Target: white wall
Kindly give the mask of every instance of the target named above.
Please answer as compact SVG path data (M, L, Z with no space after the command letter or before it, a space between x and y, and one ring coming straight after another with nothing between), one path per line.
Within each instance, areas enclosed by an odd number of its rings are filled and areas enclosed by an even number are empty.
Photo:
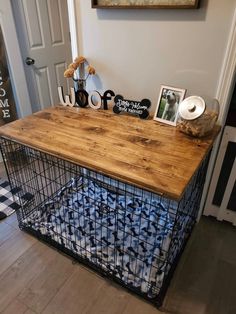
M234 9L236 5L236 0L202 0L201 10L99 10L91 9L91 0L77 0L77 10L79 45L79 53L87 57L90 62L95 66L100 77L89 85L90 90L95 87L100 90L113 89L116 93L120 93L127 98L137 99L150 98L155 109L161 83L188 89L187 95L196 94L211 98L215 96Z

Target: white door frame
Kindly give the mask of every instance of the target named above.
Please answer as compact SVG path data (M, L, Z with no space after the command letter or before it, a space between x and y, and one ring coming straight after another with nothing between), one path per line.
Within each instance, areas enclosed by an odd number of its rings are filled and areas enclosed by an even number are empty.
M235 7L231 28L228 39L226 50L220 77L219 79L216 97L219 100L220 106L219 124L223 126L225 125L226 120L234 87L236 70L236 9ZM211 189L209 190L213 172L219 148L222 135L223 129L217 139L213 148L209 165L204 189L201 204L201 209L199 213L199 219L201 215L204 207L204 214L208 215L207 208L211 207L213 196Z
M221 221L222 220L224 220L230 222L236 227L236 212L228 209L227 206L233 191L234 184L236 179L236 160L235 158L234 163L231 172L226 188L224 196L219 210L218 213L217 219Z
M32 113L29 96L24 69L23 63L19 46L14 20L11 4L11 0L0 0L0 22L5 43L6 50L9 63L9 69L12 86L14 93L17 110L18 116L21 117L28 115Z
M225 220L231 222L236 226L236 212L226 209L233 189L236 176L236 159L232 168L230 176L228 179L227 185L225 189L224 195L221 204L221 206L217 206L213 204L208 204L205 210L205 215L211 215L216 217L220 221ZM213 199L216 189L224 160L225 155L228 145L229 141L236 143L236 128L229 126L224 127L224 131L215 167L212 180L209 191L210 201Z
M78 45L77 28L76 9L75 4L75 0L67 0L68 12L69 20L69 24L71 39L71 43L72 55L73 61L78 55Z
M32 114L29 94L28 90L23 62L25 61L22 58L18 39L15 25L13 13L11 4L11 0L0 0L0 22L5 43L10 68L9 70L13 89L15 98L18 115L21 118L28 115ZM67 0L69 16L70 25L71 41L73 59L78 53L77 32L75 10L75 0Z

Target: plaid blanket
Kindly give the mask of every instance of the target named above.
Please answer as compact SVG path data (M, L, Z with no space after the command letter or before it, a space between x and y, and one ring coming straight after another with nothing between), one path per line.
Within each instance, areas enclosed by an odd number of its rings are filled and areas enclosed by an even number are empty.
M17 189L15 189L11 190L9 182L5 179L1 179L0 177L0 219L6 218L8 216L15 212L19 207L19 199L15 194L20 191Z

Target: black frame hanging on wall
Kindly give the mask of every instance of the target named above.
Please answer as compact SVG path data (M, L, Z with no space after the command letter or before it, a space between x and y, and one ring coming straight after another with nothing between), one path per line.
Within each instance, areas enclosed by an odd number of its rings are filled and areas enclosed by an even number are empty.
M100 2L102 1L98 0L91 0L92 8L99 9L198 9L200 4L200 0L195 0L193 1L189 0L189 3L183 4L182 3L176 4L176 1L173 1L173 4L158 4L158 0L156 0L157 4L141 4L137 5L129 4L126 5L122 4L121 5L117 4L105 4Z

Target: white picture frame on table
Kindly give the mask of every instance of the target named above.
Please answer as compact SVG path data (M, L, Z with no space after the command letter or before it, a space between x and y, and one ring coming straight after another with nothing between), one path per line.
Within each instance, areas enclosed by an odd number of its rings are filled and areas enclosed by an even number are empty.
M183 100L185 96L186 92L186 89L183 89L165 85L161 85L161 88L157 105L153 120L160 122L174 126L176 126L178 117L178 111L179 105Z

